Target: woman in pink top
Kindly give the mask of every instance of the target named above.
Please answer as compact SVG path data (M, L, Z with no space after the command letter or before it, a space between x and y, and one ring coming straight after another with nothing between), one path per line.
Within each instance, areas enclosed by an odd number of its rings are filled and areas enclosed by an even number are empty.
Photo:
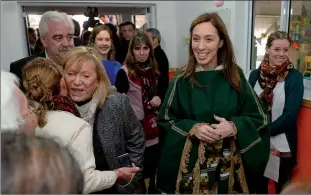
M129 50L125 61L125 65L118 71L115 85L120 93L126 93L129 97L131 105L138 119L142 122L146 140L146 148L144 162L144 178L150 178L148 193L156 193L154 185L155 174L157 165L158 141L158 129L156 119L157 114L161 101L161 100L158 94L158 82L159 74L153 48L148 36L143 33L137 33L132 39L129 45Z

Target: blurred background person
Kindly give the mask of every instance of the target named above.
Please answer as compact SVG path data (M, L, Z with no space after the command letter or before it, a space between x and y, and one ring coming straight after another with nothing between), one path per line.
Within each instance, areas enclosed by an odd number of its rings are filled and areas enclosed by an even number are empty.
M82 44L83 46L87 46L88 45L91 34L91 31L86 30L81 33L81 38Z
M99 15L99 17L100 21L104 23L104 24L108 24L111 23L109 16L105 15Z
M1 70L1 130L11 130L18 129L22 132L29 134L34 134L34 131L38 124L38 121L35 113L37 105L33 102L29 101L20 89L19 90L18 84L19 82L16 76L8 72Z
M31 56L32 55L34 55L35 44L37 40L37 33L35 29L31 27L28 27L28 41L30 49Z
M18 133L21 129L12 129L12 131L1 131L1 194L82 194L84 185L83 178L79 165L67 149L53 140L38 136L29 136Z
M44 47L42 43L40 38L39 38L38 38L35 44L34 49L34 53L32 55L38 54L44 51ZM39 31L37 28L37 33L38 37L40 37Z
M122 61L119 63L123 64L125 60L128 50L130 41L135 34L136 27L135 26L132 22L128 21L126 22L124 22L121 29L122 29L121 49L120 61Z
M123 29L124 23L120 23L118 27L118 34L120 38L121 41L124 37L123 36L123 31L122 33Z
M161 36L160 31L154 28L150 28L145 31L151 42L153 47L154 51L155 58L158 66L158 69L160 73L158 88L159 90L159 95L162 101L163 100L164 100L169 83L169 62L167 57L164 51L161 47L160 42L161 44Z
M72 19L74 26L74 39L73 37L74 41L74 46L81 46L82 44L82 42L80 38L80 34L81 30L80 25L76 20Z

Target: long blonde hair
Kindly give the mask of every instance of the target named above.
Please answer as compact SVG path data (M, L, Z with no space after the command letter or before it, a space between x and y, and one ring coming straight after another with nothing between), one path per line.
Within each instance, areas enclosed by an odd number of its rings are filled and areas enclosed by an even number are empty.
M115 90L115 88L111 86L111 84L106 72L106 71L101 61L99 56L100 56L95 48L89 47L79 46L81 47L76 47L67 52L63 57L63 60L62 65L66 75L66 70L70 67L74 65L77 66L77 70L81 69L84 63L90 60L94 63L98 81L98 86L95 91L92 97L97 101L99 107L104 104L105 100L108 96L110 92Z
M46 111L53 109L53 102L52 97L60 93L60 80L62 76L58 68L56 63L52 60L47 58L38 57L31 61L26 64L23 70L23 85L25 89L25 93L27 98L34 101L38 102L40 105L36 112L38 119L38 123L39 127L43 127L47 124L46 117Z

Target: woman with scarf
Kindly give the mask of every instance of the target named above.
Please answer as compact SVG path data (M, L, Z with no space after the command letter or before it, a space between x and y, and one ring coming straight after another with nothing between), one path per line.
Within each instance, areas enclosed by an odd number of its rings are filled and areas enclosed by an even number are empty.
M266 52L265 57L259 68L250 74L249 81L260 98L266 105L270 113L271 131L270 145L271 151L270 157L264 175L262 183L263 185L261 194L262 192L264 194L268 192L268 178L275 181L277 193L280 193L285 184L291 179L292 172L296 162L297 129L296 122L303 97L304 89L303 82L303 78L300 72L294 69L293 65L289 60L288 56L291 43L289 36L286 32L278 31L269 35L266 46Z
M156 119L156 115L162 99L158 96L158 78L159 74L153 48L148 36L143 33L137 33L132 39L129 45L129 51L126 58L124 66L118 72L116 80L116 87L120 93L125 93L129 96L131 105L138 119L142 123L146 140L146 147L144 167L144 178L150 178L148 190L148 193L155 193L155 175L158 157L157 158L158 150L158 131Z
M38 135L54 138L63 145L68 148L78 162L84 177L84 186L83 193L88 193L98 191L112 187L117 180L128 180L128 173L137 172L136 168L120 168L113 171L108 169L101 171L95 170L95 161L92 144L92 130L90 124L78 117L80 114L77 110L72 101L68 98L60 95L60 81L62 76L56 64L51 59L45 58L37 58L27 63L23 70L23 85L28 99L39 103L35 112L38 119L38 127L35 132Z
M62 91L64 95L68 95L74 102L82 118L92 127L93 141L93 149L95 158L96 170L102 171L119 169L123 164L118 161L119 157L128 154L130 161L139 168L143 168L143 156L145 148L145 141L141 125L137 119L130 105L127 95L117 93L115 87L111 86L109 79L103 66L98 52L95 48L85 47L75 47L65 54L63 58L64 75ZM111 194L124 193L128 194L140 192L141 183L141 171L137 172L135 168L131 166L130 171L121 171L127 176L124 182L118 182L111 188L101 191L99 190L95 193L104 194Z

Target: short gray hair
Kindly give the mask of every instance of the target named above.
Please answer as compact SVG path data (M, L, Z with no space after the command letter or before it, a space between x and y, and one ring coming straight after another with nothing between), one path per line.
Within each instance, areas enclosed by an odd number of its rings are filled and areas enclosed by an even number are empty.
M19 82L16 76L8 72L1 70L1 131L4 130L15 130L19 128L20 124L17 120L21 118L20 113L20 103L17 97L15 92L18 88L18 84Z
M161 35L159 31L160 30L158 30L155 28L149 28L144 31L149 32L151 32L153 40L154 38L158 38L159 43L160 45L161 39Z
M47 25L49 22L60 23L70 23L72 26L72 30L74 34L74 24L72 20L67 14L63 12L53 11L48 11L43 14L39 23L39 30L40 36L44 36L46 35L48 31L47 30Z

